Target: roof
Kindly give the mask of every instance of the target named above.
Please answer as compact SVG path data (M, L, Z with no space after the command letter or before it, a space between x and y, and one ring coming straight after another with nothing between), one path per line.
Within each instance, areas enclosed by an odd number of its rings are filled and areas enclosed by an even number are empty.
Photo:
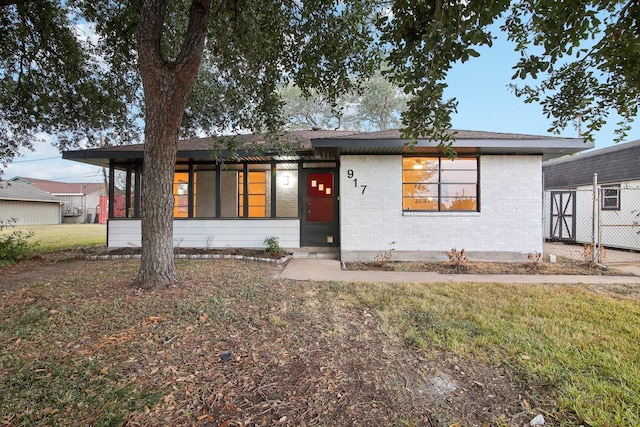
M22 201L56 203L64 203L64 200L61 199L44 191L40 190L25 182L19 181L0 181L0 200Z
M453 148L460 154L494 154L517 155L542 155L545 160L582 151L593 147L593 143L586 142L582 139L508 133L462 130L452 130L454 137ZM341 154L399 154L411 152L418 154L437 154L442 152L437 141L431 141L427 138L420 138L413 148L407 146L407 140L402 138L399 130L387 130L389 131L370 132L353 135L323 138L313 141L314 148L334 148Z
M292 149L291 155L315 158L332 158L342 154L398 154L411 152L421 154L429 153L436 154L442 151L436 141L429 141L429 137L418 139L417 143L412 149L397 129L374 132L365 132L330 130L291 131L280 140L287 142ZM544 159L548 159L585 150L593 147L592 143L585 142L581 139L493 132L458 130L452 130L455 136L453 147L461 154L525 154L542 155ZM178 162L193 160L208 160L213 161L217 158L232 158L240 160L266 160L271 156L286 158L286 154L278 149L278 145L261 134L240 135L187 139L179 141L177 157ZM144 144L129 145L63 152L63 158L105 167L109 166L109 159L119 163L128 163L141 162L143 158ZM240 149L234 152L229 152L226 145L230 139Z
M36 188L54 195L73 195L86 194L98 191L104 191L104 183L67 183L55 181L34 178L22 177L15 177L10 180L12 182L17 181L21 181L31 185Z
M593 174L597 173L598 183L612 183L640 179L640 140L616 145L602 149L596 150L543 163L543 169L545 180L545 188L554 188L573 187L591 184L593 180Z

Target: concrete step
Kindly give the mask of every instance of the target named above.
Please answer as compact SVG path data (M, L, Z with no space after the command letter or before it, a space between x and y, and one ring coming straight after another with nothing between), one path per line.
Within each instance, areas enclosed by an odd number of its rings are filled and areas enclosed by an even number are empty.
M296 248L292 250L293 258L308 259L339 259L339 249L334 247L304 247L300 248Z

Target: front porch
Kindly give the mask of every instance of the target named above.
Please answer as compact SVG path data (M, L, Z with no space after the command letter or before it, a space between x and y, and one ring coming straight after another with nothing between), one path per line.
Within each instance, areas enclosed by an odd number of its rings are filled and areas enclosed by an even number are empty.
M215 150L215 139L203 138L180 141L171 191L173 196L173 238L175 247L220 249L227 248L264 249L266 238L276 237L280 247L304 257L326 257L322 251L296 251L306 247L330 247L333 258L340 244L338 195L339 191L338 156L326 151L319 153L312 149L308 138L316 132L300 132L296 134L303 142L300 148L285 154L256 139L259 135L237 137L253 141L253 146L231 152ZM142 186L145 176L142 144L123 147L109 147L65 153L64 157L109 167L109 190L107 207L100 216L108 218L107 246L116 248L141 246L141 219L144 208Z

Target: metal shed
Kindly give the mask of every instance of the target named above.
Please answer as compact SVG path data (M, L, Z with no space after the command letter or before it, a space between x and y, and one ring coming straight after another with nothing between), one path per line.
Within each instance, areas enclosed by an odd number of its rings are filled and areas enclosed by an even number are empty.
M36 188L26 183L18 181L0 181L0 220L5 222L13 218L16 220L15 225L34 225L57 224L61 224L61 211L64 200Z

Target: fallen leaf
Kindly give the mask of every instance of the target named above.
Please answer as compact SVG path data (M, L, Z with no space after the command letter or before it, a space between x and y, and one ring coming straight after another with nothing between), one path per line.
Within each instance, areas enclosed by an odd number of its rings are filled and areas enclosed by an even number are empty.
M101 374L105 376L109 374L109 367L106 366L102 368L100 372L101 372Z
M449 427L462 427L462 422L459 421L459 422L454 423L449 425Z

